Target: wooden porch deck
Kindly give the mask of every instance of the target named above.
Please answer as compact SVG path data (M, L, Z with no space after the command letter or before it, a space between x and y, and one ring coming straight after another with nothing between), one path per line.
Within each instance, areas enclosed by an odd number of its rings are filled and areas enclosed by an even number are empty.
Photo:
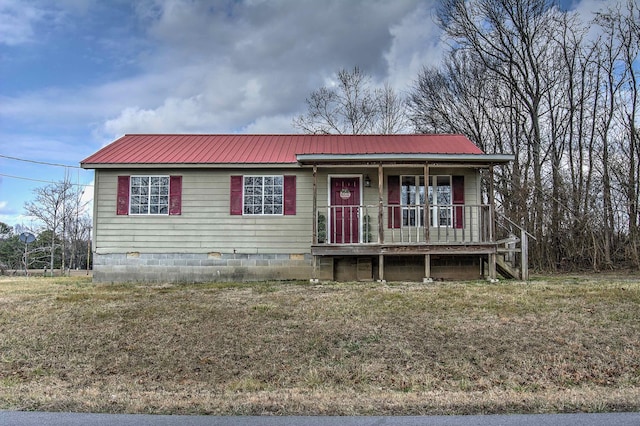
M448 254L457 255L495 254L498 250L498 243L494 242L468 243L434 242L436 243L394 243L380 244L374 243L352 244L314 244L311 248L311 254L315 256L366 256L389 255L425 255L429 254L440 255Z

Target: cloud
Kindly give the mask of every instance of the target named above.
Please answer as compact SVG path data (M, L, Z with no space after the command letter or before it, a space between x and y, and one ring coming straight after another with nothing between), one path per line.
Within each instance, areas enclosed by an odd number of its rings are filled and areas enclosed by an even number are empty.
M127 106L104 122L101 133L115 137L124 133L143 132L294 132L290 121L305 108L304 99L338 69L357 66L380 82L391 78L399 87L424 57L433 57L434 47L426 42L421 47L414 44L425 39L410 35L416 31L431 37L429 22L423 20L428 14L428 7L418 0L387 1L293 1L197 2L175 0L142 2L135 8L140 19L145 21L150 38L157 47L141 66L157 78L155 82L138 77L133 91L141 96L128 96L136 104Z
M48 12L35 6L18 1L2 0L0 3L0 43L11 46L32 42L35 34L34 26L45 18Z
M16 223L20 223L20 220L24 221L24 216L20 215L17 209L11 207L9 202L5 201L0 201L0 222L4 223L11 226Z
M76 26L78 16L84 16L86 12L97 4L96 0L58 0L54 2L43 0L33 0L29 1L17 0L0 0L0 44L14 47L26 44L43 44L50 41L50 35L60 29Z
M232 1L212 3L174 0L165 2L153 2L151 6L137 8L140 14L149 17L149 34L164 46L168 55L160 57L161 61L203 61L219 64L224 61L238 69L251 69L282 70L286 67L333 72L336 66L343 66L345 59L370 71L384 72L384 62L379 53L390 45L389 25L400 20L419 4L419 0L380 1L352 0L347 2L339 0L259 1L236 2ZM153 9L154 13L145 13L141 9Z
M173 97L166 99L162 106L152 109L145 109L137 107L129 107L123 110L118 117L107 121L104 126L105 131L110 134L127 133L161 133L174 132L189 133L198 132L202 125L211 121L203 104L202 94L188 98L182 99Z
M239 133L256 134L278 134L297 133L298 129L293 129L291 124L294 117L287 115L271 115L269 116L264 116L260 117L245 127L240 129Z
M93 34L94 42L108 43L110 57L117 57L117 46L121 44L122 56L134 62L127 74L95 84L83 82L71 87L54 86L0 98L0 115L15 126L3 132L18 132L17 128L77 133L83 128L92 138L93 148L125 133L180 132L190 133L255 132L280 133L296 131L291 125L292 119L306 109L305 99L314 90L322 86L338 69L357 66L379 83L388 79L397 90L405 90L425 61L435 61L439 54L438 31L430 16L431 4L420 0L377 1L363 0L342 1L338 0L263 1L259 0L210 2L179 0L145 0L126 7L136 15L125 21L114 21L108 32L118 35L107 39ZM103 11L98 5L78 9L72 0L67 0L67 16L87 16ZM117 37L132 25L137 29L131 43ZM124 11L110 13L119 17Z
M314 90L325 84L339 69L357 66L379 83L387 81L400 93L409 89L422 66L439 63L444 49L440 30L434 21L435 0L409 0L387 1L356 0L242 1L141 0L130 5L117 4L122 10L109 12L114 20L108 27L108 33L94 32L90 37L94 44L108 45L108 58L123 57L131 66L125 74L99 82L86 81L73 86L56 86L0 97L0 116L13 127L3 129L4 133L17 133L19 129L56 131L67 134L85 131L94 147L125 133L156 132L292 132L291 120L306 109L305 99ZM58 4L66 17L87 17L79 26L86 27L97 19L94 15L107 13L104 5L67 0ZM45 11L34 7L20 20L32 28ZM602 1L585 0L577 5L583 13L606 4ZM104 73L115 72L120 65L107 60Z
M430 1L421 4L411 13L406 16L398 24L391 26L390 32L393 37L391 46L384 55L388 65L388 74L391 85L398 90L406 89L407 84L416 79L422 67L439 64L446 49L441 39L443 33L436 23L434 17L434 5Z

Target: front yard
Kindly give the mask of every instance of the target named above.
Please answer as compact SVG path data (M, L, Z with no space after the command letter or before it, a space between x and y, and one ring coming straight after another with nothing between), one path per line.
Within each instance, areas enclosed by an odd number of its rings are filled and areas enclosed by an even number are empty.
M528 283L449 282L430 284L340 284L276 283L149 286L92 284L88 278L0 278L0 408L26 410L201 414L271 414L390 415L553 412L640 410L640 279L605 276L566 276L536 279Z

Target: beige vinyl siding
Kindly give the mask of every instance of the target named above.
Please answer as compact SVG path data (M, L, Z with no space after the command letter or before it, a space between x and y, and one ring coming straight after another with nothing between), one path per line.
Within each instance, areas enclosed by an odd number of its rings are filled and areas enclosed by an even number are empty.
M239 170L155 170L136 171L124 170L97 170L96 225L96 253L118 253L131 252L160 253L164 252L181 253L195 253L220 252L285 254L290 253L308 253L310 249L312 229L311 217L312 193L312 178L310 170L243 169ZM296 175L296 215L264 216L230 216L230 175L255 175ZM173 216L161 215L116 215L117 179L118 175L182 175L182 214Z
M138 252L149 253L206 253L273 254L309 253L312 240L312 228L313 178L311 168L297 169L242 169L230 170L208 169L190 169L96 170L96 201L94 207L95 249L98 254ZM230 176L235 175L281 175L296 175L296 215L262 216L230 215ZM182 175L182 214L174 216L160 215L116 216L117 177L121 175ZM367 188L362 180L362 205L371 206L367 212L370 217L373 242L377 242L378 222L378 168L319 168L317 179L318 208L327 212L329 176L369 176L372 185ZM465 205L480 205L480 188L478 171L470 168L442 168L430 167L430 175L465 175ZM387 177L391 175L423 175L423 168L384 167L383 204L388 205ZM403 241L399 229L388 229L388 211L385 207L383 214L384 239L386 243ZM478 232L478 217L470 218L466 213L465 230L473 229L474 234ZM436 241L437 229L432 227L430 231L432 241ZM452 241L453 231L445 240ZM463 237L459 228L456 236ZM418 231L421 236L425 231Z

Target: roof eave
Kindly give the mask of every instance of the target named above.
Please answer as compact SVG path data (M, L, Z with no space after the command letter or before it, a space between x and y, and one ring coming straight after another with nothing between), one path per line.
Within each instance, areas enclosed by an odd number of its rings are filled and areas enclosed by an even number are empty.
M83 169L147 169L170 168L277 168L286 168L299 167L303 165L330 163L337 164L341 163L374 162L425 162L440 163L444 162L453 163L505 164L515 160L515 156L507 154L428 154L421 153L417 154L297 154L297 163L94 163L84 162L80 164Z
M286 168L299 167L301 164L297 163L80 163L82 169L148 169L171 168L176 168L191 169L204 168L209 169L214 168L218 169L227 168Z
M297 160L302 164L363 161L370 162L414 162L418 161L423 162L442 162L465 163L476 163L499 164L508 163L515 160L515 155L503 154L445 154L423 153L417 153L415 154L297 154Z

